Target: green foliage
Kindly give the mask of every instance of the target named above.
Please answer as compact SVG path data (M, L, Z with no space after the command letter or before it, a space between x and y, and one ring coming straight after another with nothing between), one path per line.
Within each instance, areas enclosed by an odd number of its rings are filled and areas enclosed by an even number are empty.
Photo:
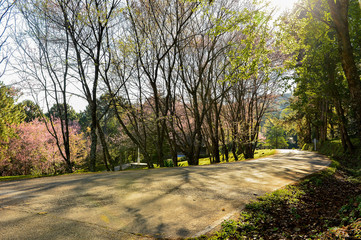
M355 60L360 66L361 62L361 20L360 22L361 16L361 1L352 0L350 1L349 2L349 21L350 37L352 46L354 51L353 51L355 58Z
M274 149L259 149L261 150L256 150L254 156L255 160L257 158L273 155L276 154L276 150Z
M174 167L174 164L172 160L168 159L164 161L164 166L167 167Z
M39 119L42 115L42 111L39 106L32 101L30 100L26 100L21 103L21 104L24 110L25 116L24 122L30 122L36 119Z
M266 142L268 147L271 148L281 149L282 148L287 148L288 146L284 136L285 136L285 130L280 126L273 126L267 131L266 136L267 137Z
M355 149L354 153L349 153L344 151L342 147L341 140L334 140L325 142L319 147L318 151L323 154L329 156L333 161L331 167L335 168L340 169L349 175L349 180L356 183L361 183L361 144L359 139L351 139Z
M21 108L21 105L18 105L15 103L19 94L17 91L4 85L4 84L0 82L0 144L4 144L8 141L10 137L14 135L14 133L11 127L13 124L17 124L21 122L24 118L24 114Z
M348 225L354 222L358 219L361 218L361 195L358 196L350 200L349 204L343 206L340 210L341 220L342 218L341 226Z
M340 140L331 140L323 143L321 144L323 145L318 145L319 149L318 151L325 155L333 157L334 156L341 156L345 154L341 144Z
M276 211L284 205L292 206L298 204L300 197L306 193L304 191L295 186L287 186L286 188L278 190L272 193L267 194L261 197L259 197L257 201L254 201L246 205L245 210L241 212L241 216L238 222L231 220L223 222L221 231L217 232L217 234L210 239L239 239L252 237L253 238L261 239L260 233L262 224L266 224L273 219L269 213L270 211ZM300 217L294 210L291 206L290 211L294 213L295 218Z
M256 212L254 211L268 211L271 209L283 204L294 204L298 203L300 196L304 195L305 193L297 187L295 186L287 186L286 188L277 190L276 191L271 193L267 193L267 194L258 198L258 200L246 205L246 209L249 210Z
M229 221L224 221L221 226L222 227L222 231L219 232L218 231L216 236L210 239L220 239L224 240L231 239L241 239L241 236L238 230L239 226L239 223L233 220L227 220Z
M258 77L259 74L264 74L264 81L268 81L272 73L280 72L283 70L277 66L272 65L270 58L270 56L276 51L269 46L268 42L271 38L269 26L270 18L269 14L260 10L247 10L233 14L233 24L229 22L221 23L218 27L224 31L229 31L237 28L242 35L238 41L232 43L232 47L228 53L231 64L231 66L225 80L233 83L254 77Z
M287 121L287 118L294 113L288 108L288 104L283 103L283 106L281 105L283 101L275 105L280 108L277 112L269 113L265 116L265 119L261 129L261 133L262 132L266 138L264 147L275 149L290 148L298 148L297 137L298 139L297 133L295 127L292 123Z
M54 104L49 110L48 114L47 112L47 117L51 117L50 116L56 119L65 119L65 112L64 105L62 104ZM68 119L71 121L77 120L78 118L78 116L73 107L67 104L67 111Z
M344 114L349 122L353 121L354 115L353 111L350 107L350 100L348 86L343 72L336 31L332 26L330 15L329 7L326 0L318 1L313 0L309 1L299 1L300 8L295 8L293 12L281 17L279 23L280 32L278 36L281 49L292 56L288 66L292 70L296 85L291 103L291 107L294 112L288 121L296 124L301 144L308 143L315 137L320 138L324 141L328 138L338 137L340 134L337 128L342 121L344 125L346 121L341 119ZM360 15L360 9L356 7L355 1L350 1L350 6L349 17L352 35L351 37L355 47L359 49L360 43L360 21L358 20ZM350 134L355 133L356 128L349 124L347 129ZM331 131L328 131L328 124L332 124ZM354 51L359 56L360 51ZM336 111L336 104L340 110Z
M306 143L302 146L302 150L305 151L310 151L314 150L314 145L311 143Z

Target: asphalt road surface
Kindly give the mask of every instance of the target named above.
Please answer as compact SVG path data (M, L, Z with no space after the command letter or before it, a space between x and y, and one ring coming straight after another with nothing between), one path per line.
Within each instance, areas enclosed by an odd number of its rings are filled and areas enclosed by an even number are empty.
M71 175L5 182L0 182L0 239L124 239L181 238L198 236L214 229L225 219L236 216L240 209L251 200L263 194L277 189L294 182L307 175L322 170L331 163L328 159L315 153L292 150L280 150L278 154L250 161L222 164L191 167L158 169L78 175Z

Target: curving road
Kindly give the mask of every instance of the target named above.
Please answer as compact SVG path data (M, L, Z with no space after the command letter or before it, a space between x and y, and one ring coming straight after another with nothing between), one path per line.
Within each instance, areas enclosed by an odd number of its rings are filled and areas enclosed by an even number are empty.
M142 239L163 237L168 238L182 238L196 236L206 233L220 224L223 220L236 214L246 203L260 195L269 192L296 181L309 174L321 170L331 164L328 159L315 153L292 150L279 150L276 155L255 160L224 164L179 168L173 168L105 173L61 176L8 182L0 182L0 239Z

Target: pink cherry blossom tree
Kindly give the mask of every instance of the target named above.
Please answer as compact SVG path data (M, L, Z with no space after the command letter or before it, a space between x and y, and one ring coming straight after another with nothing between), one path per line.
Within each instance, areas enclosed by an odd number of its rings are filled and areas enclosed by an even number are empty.
M55 141L42 122L38 120L33 121L28 123L24 122L17 126L13 126L17 136L10 139L7 148L2 149L2 154L0 158L0 175L27 175L32 174L36 175L45 174L54 174L66 172L66 164L61 155ZM78 122L72 122L70 129L70 136L72 159L74 159L74 164L73 168L77 168L83 164L87 154L86 151L86 145L87 141L80 132L80 128ZM61 128L59 120L55 120L55 128Z

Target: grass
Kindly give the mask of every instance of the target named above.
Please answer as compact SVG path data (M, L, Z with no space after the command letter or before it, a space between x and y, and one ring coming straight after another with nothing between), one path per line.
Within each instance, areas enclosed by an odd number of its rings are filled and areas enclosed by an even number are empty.
M0 181L9 181L16 180L29 179L34 178L45 177L45 175L19 175L17 176L0 176Z
M253 159L255 159L267 156L274 155L276 152L276 150L272 149L261 149L255 151L254 157ZM209 165L211 164L211 160L210 157L205 157L207 158L200 158L199 161L199 165ZM232 152L229 155L229 162L235 162L235 159ZM188 162L186 161L180 161L179 164L179 166L188 166ZM243 154L239 154L238 157L239 161L241 161L245 160ZM221 157L221 163L225 163L227 162L224 154ZM251 160L252 159L247 159L247 160Z
M272 224L274 220L272 215L268 214L275 209L281 210L284 205L296 206L300 200L299 198L306 193L294 186L287 186L286 188L277 190L258 198L259 199L246 205L245 210L241 212L239 221L231 220L225 221L222 225L222 230L218 232L210 238L204 237L206 239L242 239L245 237L252 237L252 239L263 239L263 230L262 228L264 223ZM275 226L271 227L271 231L277 231L279 227ZM296 219L298 216L296 212L292 212Z
M3 181L12 181L19 180L30 179L37 178L50 177L62 175L72 175L77 174L75 175L86 174L93 174L101 172L101 171L94 172L82 171L75 171L77 172L69 173L65 173L53 175L48 175L50 174L44 175L26 175L8 176L0 176L0 182Z

